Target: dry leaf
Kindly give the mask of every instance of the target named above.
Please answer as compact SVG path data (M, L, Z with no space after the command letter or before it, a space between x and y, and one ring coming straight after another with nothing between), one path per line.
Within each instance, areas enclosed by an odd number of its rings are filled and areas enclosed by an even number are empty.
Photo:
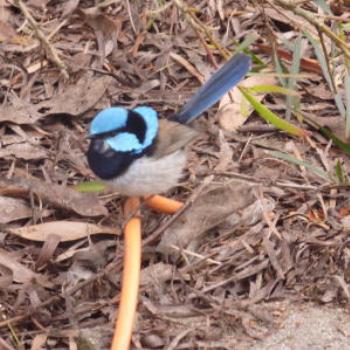
M157 248L164 253L175 253L171 246L174 245L180 248L186 248L191 242L199 240L202 235L210 229L218 225L224 221L232 214L246 207L255 201L252 191L253 186L243 182L236 181L232 181L221 186L215 187L211 186L208 191L202 194L193 205L193 206L183 213L177 221L169 228L165 231Z
M80 52L73 56L72 56L68 64L72 72L75 73L81 70L90 65L91 57L91 55L83 52Z
M69 0L62 3L62 18L67 17L69 17L77 8L79 4L80 0Z
M171 52L170 55L170 57L180 64L190 73L195 77L196 77L198 81L202 84L203 84L205 80L202 74L199 72L197 70L191 63L181 56L173 52Z
M233 155L233 151L229 144L226 140L222 132L223 131L220 131L219 136L220 149L219 156L219 161L214 170L217 172L223 172L227 170L227 168L232 161Z
M36 334L32 342L31 350L43 350L47 340L48 336L47 332L42 334Z
M338 117L339 116L333 117L330 116L324 117L309 113L308 118L320 125L321 127L325 127L327 128L336 136L342 141L349 144L349 140L346 139L345 135L345 131L346 123L345 119Z
M13 276L12 271L8 268L0 264L0 289L7 289L13 282Z
M15 350L15 348L7 342L1 337L0 338L0 346L1 350Z
M86 75L75 84L69 85L63 93L57 95L50 100L46 100L34 105L33 104L19 99L12 101L13 105L3 106L0 113L0 122L7 121L18 124L33 124L38 120L51 114L64 114L76 116L82 114L92 108L100 99L104 94L108 86L113 78L106 76L97 79L93 79L88 75Z
M5 22L2 20L0 20L0 43L4 42L9 41L14 37L16 36L16 32L14 28L12 28L12 26L6 22Z
M7 158L13 156L17 158L23 159L26 160L33 160L47 158L48 154L46 150L41 147L29 144L30 143L16 143L18 144L13 144L3 148L0 148L0 158Z
M29 218L33 216L33 209L28 206L27 202L21 199L13 198L4 196L0 196L0 223L5 224L14 221L26 218ZM41 212L41 217L46 216L50 214L51 211L45 210Z
M279 22L283 23L283 24L291 27L291 28L296 24L298 28L301 28L315 36L319 35L318 34L316 28L308 21L306 21L301 17L295 14L291 11L286 12L282 11L278 11L278 10L274 8L270 8L266 7L265 9L264 7L264 13L274 21L277 23ZM278 32L274 33L283 35L282 34Z
M254 109L243 96L237 87L234 87L229 94L224 95L220 101L217 115L220 125L224 130L228 131L233 132L237 131L239 127L243 125L247 119ZM264 76L253 76L244 80L239 86L250 88L259 85L274 85L276 81L274 77ZM260 101L264 98L265 94L260 94L254 97L259 101ZM232 96L232 101L230 96L230 95Z
M36 225L27 226L19 228L12 229L8 229L9 232L16 235L29 240L40 241L46 241L50 235L55 235L59 236L61 242L66 242L88 237L89 235L100 234L111 234L116 235L120 233L119 229L115 228L100 226L88 223L81 222L65 221L55 221Z
M12 179L0 178L0 195L5 195L17 197L27 197L28 193L31 191L41 198L43 202L48 203L56 207L68 210L72 210L81 215L94 217L95 216L105 215L108 213L107 208L100 203L96 193L81 193L67 187L55 184L45 182L36 178L13 177Z
M103 65L104 60L113 50L117 45L117 35L119 31L118 27L116 22L100 11L99 7L92 7L87 9L83 9L79 11L83 16L87 24L92 27L95 32L96 37L98 45L99 53L101 58L101 62Z
M173 266L169 264L166 264L162 262L158 262L160 263L153 264L143 269L142 268L140 279L140 285L144 286L149 285L161 284L168 280L174 279L173 278Z
M42 275L36 273L26 267L22 264L17 261L15 256L0 248L0 265L2 265L9 269L13 274L13 280L18 283L24 283L26 284L35 281L39 282L42 285L46 287L52 287L52 283L47 280L47 278Z

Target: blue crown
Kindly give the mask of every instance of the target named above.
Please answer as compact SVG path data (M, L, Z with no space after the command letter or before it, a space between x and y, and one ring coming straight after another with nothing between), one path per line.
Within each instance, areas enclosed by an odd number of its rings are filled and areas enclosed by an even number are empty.
M101 111L96 115L91 124L89 132L91 136L109 132L122 128L126 126L128 114L128 110L124 108L120 107L111 107Z
M157 112L150 107L144 106L140 106L131 111L121 107L114 107L108 108L98 113L91 123L90 132L90 136L98 136L98 134L102 134L110 132L116 132L116 135L106 138L107 143L115 152L130 152L138 154L150 146L151 146L157 135L158 131L158 119Z

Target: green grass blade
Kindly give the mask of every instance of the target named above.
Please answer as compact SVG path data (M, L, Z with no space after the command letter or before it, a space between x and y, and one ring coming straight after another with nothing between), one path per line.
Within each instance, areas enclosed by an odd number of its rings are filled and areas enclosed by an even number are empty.
M274 54L273 57L274 62L275 64L275 68L277 75L276 75L281 85L286 88L287 86L287 80L288 79L284 78L284 73L285 75L286 71L283 66L278 56L279 55Z
M331 79L330 74L327 63L322 50L321 46L318 41L309 34L310 33L304 32L305 35L314 48L316 56L321 66L324 77L326 80L328 85L334 96L334 99L338 110L340 114L344 119L345 117L345 109L344 104L340 95L335 93Z
M78 184L73 188L79 192L100 192L106 189L106 185L98 181L92 181L88 182L83 182Z
M326 172L319 167L316 166L302 160L296 158L287 153L275 151L268 151L267 153L275 157L280 159L285 160L291 163L302 166L308 169L319 176L327 180L331 180L330 177L327 172Z
M255 99L253 95L250 94L248 89L240 87L239 89L243 95L253 107L258 114L266 121L272 124L279 129L287 132L292 135L304 137L310 134L305 130L295 126L288 122L282 119L269 109L261 103Z
M332 131L325 127L319 127L318 130L320 133L328 139L331 139L335 145L336 145L346 153L350 155L350 145L344 142L335 135Z
M331 91L333 91L333 86L331 80L330 73L328 69L327 63L322 50L321 46L317 40L310 34L308 32L304 32L304 34L309 41L312 45L314 49L315 53L315 54L320 65L324 76Z
M346 118L346 129L345 134L347 141L350 135L350 75L347 73L346 72L344 82L345 80L345 98L346 110L345 114Z
M291 90L280 86L272 85L267 85L261 84L263 85L257 85L253 87L248 88L250 93L257 94L276 93L289 96L299 96L299 95L295 90Z
M315 0L315 2L326 14L331 15L333 14L330 8L329 4L327 4L325 0Z

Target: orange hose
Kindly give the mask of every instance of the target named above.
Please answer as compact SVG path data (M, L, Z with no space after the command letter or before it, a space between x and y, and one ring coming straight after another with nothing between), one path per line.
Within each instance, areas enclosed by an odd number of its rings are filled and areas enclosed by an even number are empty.
M122 281L122 287L118 313L116 325L111 347L111 350L128 350L130 346L131 338L138 299L140 273L141 259L141 219L135 215L127 223L124 230L124 267ZM124 211L126 215L135 213L140 206L140 202L138 198L130 198L125 202Z
M148 197L145 199L147 206L156 211L168 214L173 214L179 210L183 205L183 203L175 200L171 199L158 195L155 195Z

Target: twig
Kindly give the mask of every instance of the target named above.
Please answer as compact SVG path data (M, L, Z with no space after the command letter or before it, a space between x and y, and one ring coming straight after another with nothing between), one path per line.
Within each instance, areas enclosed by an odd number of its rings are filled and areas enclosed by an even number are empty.
M30 24L34 31L37 37L50 53L52 57L46 57L49 59L59 67L64 77L68 79L69 77L67 70L67 68L63 61L60 59L58 54L55 48L52 46L47 38L40 28L39 25L33 17L29 11L26 5L20 0L15 0L14 3L19 7L23 14Z
M217 42L208 29L193 13L189 7L181 0L175 0L174 2L178 8L182 11L188 19L191 25L198 28L203 32L205 33L209 40L218 50L222 56L223 57L227 60L230 56L227 50L223 48L221 44Z
M330 87L333 93L335 94L337 93L337 89L336 85L334 81L334 75L332 71L330 61L329 56L327 52L326 46L324 41L323 34L320 30L321 29L317 28L319 36L322 49L323 53L326 63L331 83L331 87Z
M335 43L348 59L350 59L350 49L348 44L338 36L328 27L317 19L315 15L305 10L298 6L295 2L284 0L274 0L274 2L285 9L289 10L301 17L305 19L319 30L329 37Z

